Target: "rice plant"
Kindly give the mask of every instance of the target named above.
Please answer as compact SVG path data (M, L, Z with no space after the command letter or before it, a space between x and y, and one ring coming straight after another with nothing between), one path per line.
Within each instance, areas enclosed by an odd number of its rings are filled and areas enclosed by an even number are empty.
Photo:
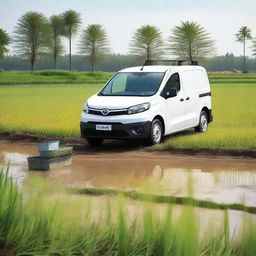
M180 256L205 256L220 255L230 256L239 255L248 256L255 255L256 245L256 226L252 218L246 219L250 215L245 215L243 227L234 234L230 233L228 214L223 211L223 219L218 228L216 225L205 229L202 236L202 228L195 213L196 207L189 205L181 208L178 215L175 209L176 205L170 204L159 205L149 202L143 203L130 200L117 196L95 196L75 195L53 183L39 177L34 177L26 182L20 191L14 181L9 178L7 170L2 168L0 174L0 254L11 255L88 255L97 256L101 255L122 256L144 256L165 256L169 255Z

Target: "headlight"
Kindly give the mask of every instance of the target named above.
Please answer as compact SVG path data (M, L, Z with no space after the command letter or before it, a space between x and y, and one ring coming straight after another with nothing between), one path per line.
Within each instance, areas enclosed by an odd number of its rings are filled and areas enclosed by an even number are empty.
M128 108L128 114L134 114L143 112L149 109L150 107L150 103L144 103L142 104L136 105Z
M83 110L87 115L89 112L89 108L87 102L86 103L84 106Z

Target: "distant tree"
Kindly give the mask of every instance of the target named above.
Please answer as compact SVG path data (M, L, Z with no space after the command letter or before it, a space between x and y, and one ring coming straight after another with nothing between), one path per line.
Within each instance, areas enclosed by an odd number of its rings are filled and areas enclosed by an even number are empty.
M142 26L136 30L134 36L133 36L129 46L131 54L139 55L147 60L154 58L160 57L164 52L164 45L162 35L160 31L157 27L149 25L145 25L143 26Z
M191 61L210 56L214 53L214 42L207 31L199 24L195 22L186 21L182 22L180 26L175 26L172 30L172 34L169 38L169 48L173 54L180 58L184 58Z
M50 34L51 38L50 43L50 48L53 55L54 66L54 70L56 70L57 61L57 57L59 57L64 51L63 45L61 41L61 36L64 34L63 21L61 17L61 16L54 15L50 17Z
M8 49L6 48L10 43L11 40L7 32L4 30L0 28L0 59L3 59L5 55L8 51Z
M44 15L40 13L36 12L30 11L21 16L15 29L14 34L15 32L14 40L18 55L29 59L31 66L31 71L33 71L35 66L36 60L39 55L47 50L47 46L49 39L49 25Z
M97 62L101 56L110 52L109 45L106 33L102 25L96 24L92 24L87 27L83 32L81 36L79 49L80 48L81 53L89 56L91 67L92 73L94 70L94 68Z
M73 10L67 10L69 11L65 11L61 16L63 21L64 26L65 36L68 37L69 41L69 70L71 71L72 68L71 63L71 52L72 42L72 38L77 32L79 28L81 23L81 19L80 14Z
M252 39L251 32L251 31L248 27L244 26L239 29L238 33L235 34L236 38L236 42L237 41L241 43L243 43L243 72L245 72L245 51L246 47L245 49L246 41L248 39Z
M256 37L253 41L252 52L252 54L255 58L256 56Z

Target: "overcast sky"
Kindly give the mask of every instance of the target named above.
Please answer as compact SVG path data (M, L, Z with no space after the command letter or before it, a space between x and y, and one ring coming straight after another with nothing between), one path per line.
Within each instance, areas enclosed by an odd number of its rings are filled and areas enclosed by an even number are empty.
M242 51L242 44L235 42L235 34L241 26L249 26L252 30L252 35L256 37L256 0L0 0L1 4L0 15L0 27L6 30L7 32L12 33L19 17L27 11L37 11L43 13L48 17L53 14L59 14L66 10L71 9L75 10L81 14L84 28L89 24L102 24L106 29L113 53L127 54L129 42L136 28L146 24L154 25L159 27L163 33L164 39L170 35L171 28L183 21L189 20L197 22L204 26L216 41L217 55L221 55L231 51L236 55L241 55ZM73 53L77 53L77 47L78 35L74 42ZM247 55L251 55L250 43L248 41Z

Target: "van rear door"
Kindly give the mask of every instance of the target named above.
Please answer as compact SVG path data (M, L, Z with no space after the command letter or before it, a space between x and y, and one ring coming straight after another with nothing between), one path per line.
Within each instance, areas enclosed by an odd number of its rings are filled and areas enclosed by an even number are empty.
M185 99L185 111L184 118L185 128L189 128L197 126L199 121L199 117L201 109L199 94L203 92L207 86L206 80L205 77L206 75L204 71L197 69L193 69L195 70L187 70L182 72L182 79L184 87Z

